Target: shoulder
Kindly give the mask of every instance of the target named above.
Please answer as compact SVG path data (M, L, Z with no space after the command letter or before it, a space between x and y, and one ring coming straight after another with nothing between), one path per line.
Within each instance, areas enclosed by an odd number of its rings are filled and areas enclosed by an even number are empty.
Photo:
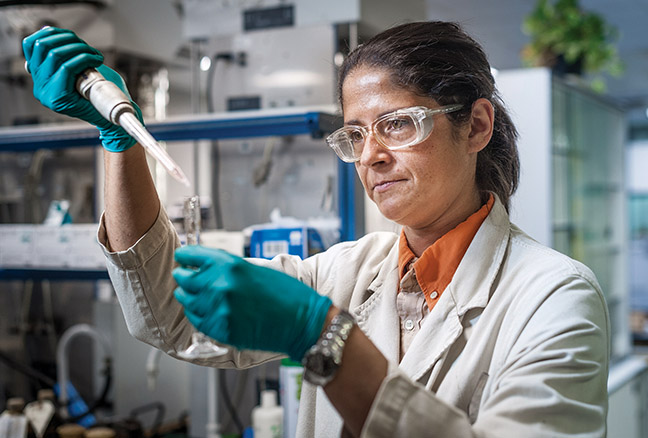
M510 244L509 253L509 263L519 264L522 267L526 268L531 273L536 273L540 275L571 277L578 277L591 284L597 289L600 289L595 275L590 268L583 263L538 242L528 235L514 224L511 224Z
M273 268L282 270L305 281L314 287L316 277L321 281L341 276L349 278L359 272L379 271L392 251L397 250L399 235L389 232L375 232L366 235L357 240L337 243L323 252L318 253L303 260L296 256L280 255L269 261L256 259L255 263L263 264Z
M565 330L565 326L580 327L585 325L597 327L596 331L606 332L609 328L609 318L605 296L594 273L584 264L551 248L545 246L534 240L518 228L512 224L507 255L501 269L496 301L502 300L506 305L508 318L532 326L536 324L541 332L553 323L560 330Z
M372 232L354 241L341 242L334 245L322 254L320 256L327 256L331 254L349 253L360 254L370 252L378 254L383 256L390 252L392 248L399 240L399 235L392 232Z
M333 272L345 272L345 273L367 269L375 270L377 273L391 252L397 250L399 237L397 234L389 232L374 232L366 235L357 240L338 243L322 253L314 255L307 260L317 266L320 271L330 270Z

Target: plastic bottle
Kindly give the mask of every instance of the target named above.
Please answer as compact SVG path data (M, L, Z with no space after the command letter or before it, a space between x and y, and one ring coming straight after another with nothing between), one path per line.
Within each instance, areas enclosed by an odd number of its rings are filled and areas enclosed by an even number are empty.
M252 409L252 424L254 432L254 438L283 438L283 408L277 404L277 393L273 390L265 390L261 392L261 404Z
M56 405L54 391L50 389L40 389L37 394L37 400L26 405L24 412L32 429L37 438L57 438L56 428L63 423L56 411Z
M23 414L24 402L23 398L11 398L7 400L7 410L0 414L0 437L7 438L27 438L28 424L26 416Z
M284 438L296 438L297 419L299 406L303 376L303 368L299 362L292 361L287 358L283 358L279 370L279 376L281 400L281 404L284 409L283 432Z

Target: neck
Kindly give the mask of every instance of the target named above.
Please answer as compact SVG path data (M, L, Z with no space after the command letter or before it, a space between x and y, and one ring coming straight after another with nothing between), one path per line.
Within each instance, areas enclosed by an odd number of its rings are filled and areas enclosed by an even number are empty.
M407 238L408 245L414 254L419 258L427 248L433 244L440 238L465 220L481 208L483 203L479 193L477 192L471 201L461 205L450 206L441 217L423 226L405 226L404 231Z

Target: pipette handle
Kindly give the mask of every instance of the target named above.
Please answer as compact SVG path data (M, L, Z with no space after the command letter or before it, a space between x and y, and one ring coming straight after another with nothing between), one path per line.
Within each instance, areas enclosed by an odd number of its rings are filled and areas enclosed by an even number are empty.
M112 123L119 125L119 117L126 111L134 114L135 112L130 100L122 90L114 83L105 79L103 75L93 68L86 70L79 75L76 82L76 87L79 93L85 98L89 100L102 116Z
M187 177L164 149L160 146L139 121L129 97L114 83L105 79L105 77L94 68L89 68L78 76L75 84L78 92L91 103L104 118L114 124L121 126L132 136L168 171L170 175L180 182L189 187L190 183ZM29 72L28 63L25 61L25 69Z

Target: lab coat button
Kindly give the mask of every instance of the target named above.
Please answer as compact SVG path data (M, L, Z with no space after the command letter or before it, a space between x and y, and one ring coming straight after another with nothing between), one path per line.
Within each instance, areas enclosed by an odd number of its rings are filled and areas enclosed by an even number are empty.
M407 331L412 330L414 327L414 322L410 319L409 319L405 321L404 326Z

